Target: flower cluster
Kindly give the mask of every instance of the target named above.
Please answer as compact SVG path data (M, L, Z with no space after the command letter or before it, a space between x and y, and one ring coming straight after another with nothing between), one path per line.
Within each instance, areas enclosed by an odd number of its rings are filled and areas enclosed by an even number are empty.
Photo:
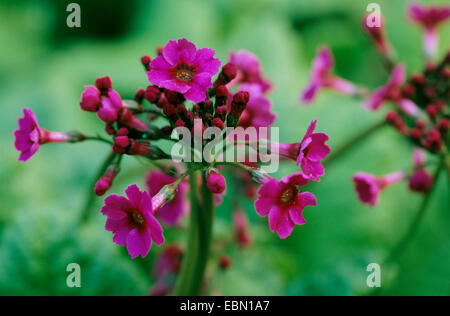
M155 269L156 281L152 294L166 294L173 286L168 286L167 279L181 272L180 282L188 281L193 260L207 260L208 253L214 204L220 204L226 195L227 183L225 176L229 167L235 168L230 175L238 190L250 199L257 199L255 203L256 212L261 216L268 216L270 230L284 239L291 234L295 225L304 225L303 211L305 207L318 205L314 194L300 190L310 181L319 181L325 173L321 162L330 152L327 134L315 132L317 121L311 122L300 142L291 144L272 142L263 137L256 142L268 152L296 161L299 171L280 180L270 177L263 168L262 153L258 153L256 161L252 161L244 149L243 163L220 160L230 146L251 148L251 140L240 144L228 134L228 129L271 128L277 116L272 112L272 104L268 97L272 84L262 73L261 65L256 55L244 50L231 53L228 62L223 65L215 56L215 51L208 48L199 49L186 39L171 40L162 48L157 50L157 56L153 59L147 55L140 58L150 83L147 87L137 89L133 100L124 100L114 88L109 76L97 78L94 85L87 85L81 95L80 107L83 111L95 113L104 124L106 136L87 136L78 132L62 133L48 131L40 127L32 110L25 109L23 118L19 119L19 129L14 133L16 149L21 152L19 160L25 161L31 158L43 144L61 142L99 141L109 145L111 152L103 164L92 193L102 197L113 187L115 179L123 169L124 156L133 156L148 161L157 168L149 171L145 179L147 190L142 190L135 184L128 186L124 196L113 194L106 197L101 212L107 218L105 229L113 233L113 242L120 246L125 246L132 258L147 256L153 243L159 246L165 242L163 226L179 228L184 225L183 218L190 214L189 246L196 245L197 249L185 249L184 252L203 251L207 255L187 255L180 272L181 248L168 246ZM234 242L242 248L248 247L253 239L250 233L250 223L237 198L233 196ZM187 158L193 158L186 161L164 151L160 144L164 141L184 144ZM212 141L207 135L208 128L213 128L224 136L219 150L215 147L206 151ZM320 86L345 86L344 82L332 85L333 77L323 74L316 83ZM230 266L231 259L223 255L219 261L223 269ZM182 130L194 135L190 140L180 139ZM196 149L199 143L206 149L202 152ZM186 200L188 194L191 202L190 207ZM187 288L180 285L177 289Z
M364 99L365 107L372 111L379 110L384 104L391 103L394 107L386 113L386 122L393 127L416 148L413 155L413 164L407 170L379 177L364 173L357 173L353 178L358 196L361 202L373 206L377 204L380 192L388 186L401 180L407 179L409 188L414 192L427 193L433 186L434 180L428 171L425 160L427 154L435 157L436 164L448 165L450 114L449 102L450 92L450 51L436 63L435 58L438 40L437 27L450 19L450 6L425 7L418 4L413 4L408 7L408 12L411 20L421 25L425 30L424 48L427 55L427 60L423 72L412 73L408 78L405 65L397 62L393 59L392 46L388 41L384 31L384 20L377 26L364 18L364 29L373 41L378 52L391 72L390 76L386 83L371 93L367 89L348 82L331 74L333 60L330 50L322 47L313 63L311 83L302 93L302 102L307 103L311 102L320 88L329 88Z

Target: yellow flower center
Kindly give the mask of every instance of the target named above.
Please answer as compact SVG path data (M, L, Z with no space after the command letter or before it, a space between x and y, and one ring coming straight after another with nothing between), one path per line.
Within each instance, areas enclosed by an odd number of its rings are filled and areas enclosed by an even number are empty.
M285 190L284 190L281 196L281 200L283 203L287 203L291 202L294 198L296 193L296 189L292 187L289 187Z
M189 67L184 65L180 65L182 66L179 66L175 74L175 77L179 80L185 82L190 82L193 78L194 73L192 68Z
M142 215L138 212L132 212L131 215L131 220L134 225L139 226L143 225L144 223L144 219Z

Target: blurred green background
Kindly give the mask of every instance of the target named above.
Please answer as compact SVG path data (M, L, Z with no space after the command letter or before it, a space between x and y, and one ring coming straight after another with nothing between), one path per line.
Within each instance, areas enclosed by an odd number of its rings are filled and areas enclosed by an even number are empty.
M278 118L275 125L280 127L281 142L296 142L302 137L311 118L319 119L318 129L331 135L330 145L334 148L359 131L382 118L383 113L372 114L363 109L360 102L331 92L323 92L313 106L306 108L298 106L299 92L308 81L310 64L318 45L328 44L336 56L336 74L373 88L385 82L387 74L370 42L360 28L362 15L371 1L299 0L228 0L206 1L186 0L72 1L81 4L82 29L69 29L66 25L66 7L71 1L56 0L24 1L0 0L0 7L0 143L1 147L0 186L0 295L145 295L153 283L149 270L160 249L155 245L147 259L131 260L125 251L111 243L112 234L104 230L105 218L98 212L103 200L98 199L91 224L78 228L74 223L82 207L91 178L109 149L102 143L67 144L46 146L26 164L18 163L12 135L23 107L31 107L39 117L40 125L52 130L79 130L92 135L104 128L95 115L80 111L78 104L83 87L102 75L110 75L116 88L124 98L132 98L136 89L148 84L138 57L144 54L154 55L154 48L172 39L186 37L200 47L212 47L223 62L231 50L248 49L260 57L265 75L276 84L271 96ZM369 263L381 263L385 255L403 235L414 216L422 197L409 192L405 184L396 185L385 192L377 208L371 209L358 203L350 177L358 170L383 175L410 165L412 147L388 127L373 136L329 167L322 182L310 188L319 198L319 206L305 210L306 225L296 228L290 238L282 241L268 230L267 220L257 216L250 202L244 202L250 218L254 244L250 249L228 251L234 262L231 269L213 276L212 283L219 293L226 295L355 295L368 293L366 268ZM426 215L415 237L396 263L382 268L382 294L403 295L450 295L450 248L448 187L443 176ZM387 26L387 33L400 59L407 64L408 72L420 71L423 65L421 30L406 18L406 1L379 0ZM148 166L127 158L112 191L121 193L132 181L142 185ZM230 233L231 202L228 197L218 210L216 225L217 239ZM82 267L82 288L74 289L66 287L66 266L74 261ZM440 56L444 54L450 43L448 25L441 29ZM183 241L186 233L167 229L167 241ZM280 169L279 177L297 169L291 164ZM429 3L449 3L437 0Z

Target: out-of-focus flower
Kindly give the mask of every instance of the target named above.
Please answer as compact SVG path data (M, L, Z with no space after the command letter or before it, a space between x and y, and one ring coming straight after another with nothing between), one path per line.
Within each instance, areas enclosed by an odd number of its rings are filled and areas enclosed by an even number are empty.
M72 137L65 133L48 131L42 128L40 128L35 114L29 109L25 108L23 111L24 116L18 120L18 129L14 131L15 143L14 142L15 147L20 153L18 160L24 162L30 159L39 149L40 145L51 143L58 143L70 141Z
M301 192L297 187L306 185L310 179L302 173L297 173L284 178L279 182L275 179L270 179L262 185L258 192L259 197L255 204L255 209L260 216L269 216L269 227L272 232L277 232L280 238L284 239L292 233L295 225L302 225L306 223L302 215L303 209L307 206L316 206L317 202L316 198L312 193L306 192Z
M405 65L400 65L395 67L387 83L383 86L377 89L367 101L364 105L369 109L374 111L382 106L384 102L391 101L397 105L403 112L410 116L416 117L419 113L419 109L415 103L409 99L403 97L401 90L401 87L405 81L406 74Z
M205 100L207 90L213 85L211 79L218 71L221 64L220 60L214 58L215 51L209 48L205 48L198 50L194 44L183 38L177 41L171 40L164 48L162 56L159 56L152 60L150 64L151 70L147 73L149 81L159 87L182 93L187 100L194 102L201 102Z
M183 254L183 251L179 245L173 244L166 247L158 257L153 268L152 272L155 282L150 292L150 296L164 296L169 294L173 289L175 285L176 278L181 268L181 262Z
M230 53L229 59L231 63L237 67L237 75L235 79L231 81L228 85L230 87L237 84L249 83L250 84L257 84L260 88L263 93L268 92L272 86L271 82L263 77L260 63L256 55L248 51L244 50L239 51Z
M378 203L380 194L383 190L389 186L402 180L405 178L405 174L402 172L393 173L382 177L376 177L370 174L360 172L355 174L353 178L355 185L356 191L359 199L362 203L371 205L373 208Z
M306 104L312 102L318 92L322 88L328 88L350 95L354 95L357 91L356 86L352 83L334 75L331 72L334 66L334 60L331 51L326 47L322 47L313 62L311 73L310 83L302 93L300 101Z
M252 240L251 235L250 237L249 226L248 218L246 214L246 213L241 210L238 210L233 212L233 222L236 234L236 240L238 245L244 248L249 246L251 244Z
M418 23L425 29L424 42L424 46L426 53L430 56L434 55L437 51L438 43L437 27L442 23L450 19L450 6L444 6L440 7L438 6L426 7L416 3L409 4L409 15L412 21Z
M316 181L320 181L319 176L324 176L324 168L321 162L330 152L330 148L326 143L329 138L327 134L323 133L314 133L317 124L317 120L313 120L309 126L305 135L300 143L287 144L283 143L275 144L279 149L279 154L284 157L297 161L297 165L300 165L302 170L305 175ZM273 143L270 147L274 147Z
M408 183L410 190L421 193L425 193L429 192L432 187L434 182L433 178L429 172L427 171L425 166L426 162L426 158L425 151L420 148L415 148L413 152L413 163L414 171L413 175L409 179Z
M376 21L370 21L373 23L369 23L368 19L369 17L370 16L366 15L363 20L363 27L373 41L378 52L383 56L389 56L390 54L390 47L388 42L384 33L385 28L384 26L384 22L383 18L381 21L381 25L377 26L374 22Z
M105 203L101 210L102 215L107 216L105 229L114 233L113 242L120 246L126 246L131 257L135 258L139 256L145 257L148 253L154 241L158 246L164 243L163 230L161 226L152 213L158 209L153 209L152 200L148 192L140 191L137 185L133 184L128 187L125 191L127 197L112 194L105 199Z
M182 216L187 214L189 210L188 204L185 199L185 195L187 190L187 186L185 182L181 182L178 187L178 189L172 201L169 202L162 206L156 214L157 218L158 216L164 224L170 226L174 226L178 224ZM167 185L175 182L176 178L170 176L159 170L153 170L148 173L146 181L147 186L151 196L155 197L162 188Z

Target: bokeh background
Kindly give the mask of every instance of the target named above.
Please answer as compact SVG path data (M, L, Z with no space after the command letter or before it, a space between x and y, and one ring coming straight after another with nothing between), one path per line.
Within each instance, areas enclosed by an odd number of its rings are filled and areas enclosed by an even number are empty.
M145 295L154 282L149 270L161 249L154 247L148 258L131 260L125 251L111 243L112 234L104 230L104 219L99 210L103 199L96 200L91 223L80 226L75 225L96 169L109 149L102 143L67 144L46 146L26 164L18 163L12 135L23 107L31 107L37 115L41 125L52 130L80 130L92 135L104 128L95 115L80 111L78 104L83 87L102 75L110 75L116 88L124 98L132 98L136 89L147 85L146 77L138 58L144 54L155 55L154 48L170 40L185 37L202 47L213 47L223 62L231 50L248 49L260 57L265 75L276 84L271 95L282 141L295 142L303 135L311 119L319 119L318 129L331 135L330 145L335 149L350 137L383 117L383 113L372 114L363 109L360 102L331 92L322 93L313 107L299 107L299 92L308 80L310 64L319 45L328 44L336 56L336 72L345 78L374 88L384 83L388 75L371 44L361 29L361 17L370 1L330 0L219 0L215 1L177 0L146 1L142 0L81 0L82 29L69 29L66 25L66 6L72 1L56 0L0 0L0 143L1 153L0 176L0 295ZM409 192L404 183L391 188L383 194L380 204L374 209L361 205L354 194L351 178L356 171L384 174L410 166L412 147L393 130L386 128L369 138L356 148L327 167L327 176L311 189L318 197L320 206L305 210L306 225L296 228L290 238L281 240L269 231L266 220L257 216L250 202L242 201L250 218L254 244L249 250L233 248L227 252L233 260L233 266L227 271L214 274L211 280L216 293L227 295L361 295L369 293L366 283L368 263L379 263L405 232L423 197ZM406 250L394 264L382 268L382 294L403 295L450 295L450 272L449 193L446 179L442 177L423 222ZM387 32L399 59L407 64L408 72L419 71L423 68L422 31L406 17L406 0L378 1L386 20ZM142 185L149 165L127 158L112 191L120 193L132 181ZM218 238L231 233L231 198L227 197L217 212L216 230ZM82 266L82 288L74 289L66 287L66 266L74 261ZM441 29L440 56L444 54L450 43L448 25ZM167 240L183 242L186 233L167 229ZM279 177L297 169L292 164L281 168ZM436 0L425 4L449 2Z

